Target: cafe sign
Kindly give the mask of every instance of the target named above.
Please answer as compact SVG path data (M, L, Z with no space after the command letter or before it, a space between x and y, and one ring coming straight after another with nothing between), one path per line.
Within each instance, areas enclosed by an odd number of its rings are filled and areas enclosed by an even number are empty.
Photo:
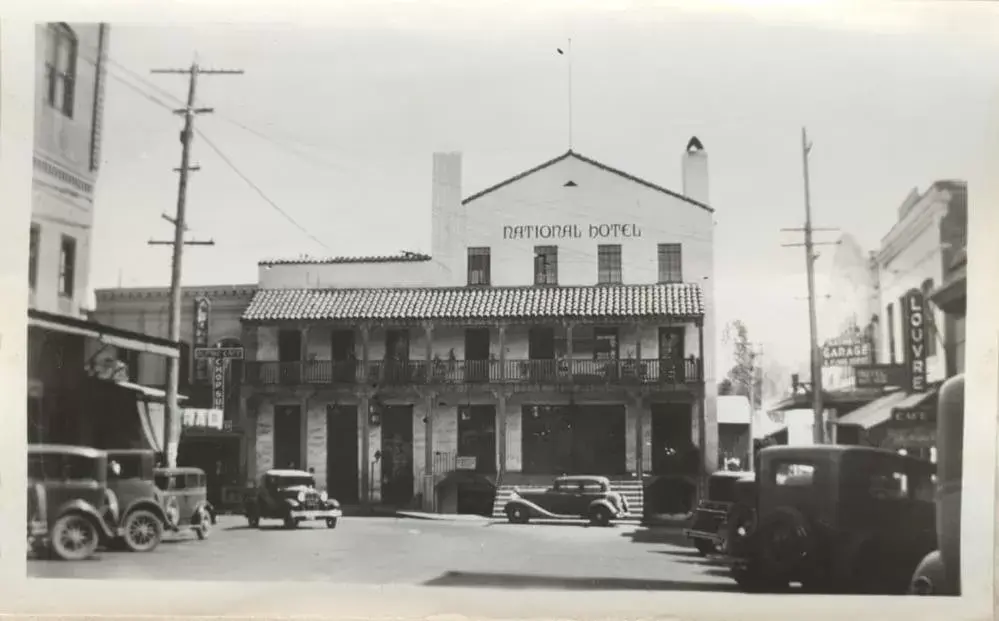
M503 240L551 240L574 239L615 239L642 238L642 229L635 223L603 223L601 224L554 224L532 225L507 225L503 227Z
M924 296L918 289L911 289L903 298L903 342L905 349L904 359L908 378L908 389L912 392L924 392L927 387L926 351L926 310Z
M891 414L891 422L893 427L918 427L928 425L934 425L936 421L935 415L931 408L916 408L912 409L906 408L895 408Z

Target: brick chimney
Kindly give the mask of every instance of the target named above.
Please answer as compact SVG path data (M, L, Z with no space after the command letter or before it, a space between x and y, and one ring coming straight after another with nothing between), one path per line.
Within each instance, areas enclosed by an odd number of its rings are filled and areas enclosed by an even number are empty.
M701 141L694 135L688 142L682 161L682 169L683 195L700 203L710 206L709 194L708 165L707 154Z

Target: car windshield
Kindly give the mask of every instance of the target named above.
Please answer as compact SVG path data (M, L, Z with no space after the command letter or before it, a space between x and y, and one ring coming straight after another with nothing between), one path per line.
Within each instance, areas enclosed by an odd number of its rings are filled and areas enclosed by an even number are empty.
M108 462L108 478L114 479L144 478L144 471L142 457L139 455L113 455Z
M270 485L278 489L301 486L313 487L314 482L312 477L304 476L276 476L270 478Z

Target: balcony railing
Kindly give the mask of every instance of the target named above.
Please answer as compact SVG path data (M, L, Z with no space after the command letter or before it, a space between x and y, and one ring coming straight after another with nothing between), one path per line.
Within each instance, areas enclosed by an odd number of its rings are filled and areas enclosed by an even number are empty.
M368 382L388 386L425 385L510 384L539 384L602 385L607 384L682 385L699 383L704 380L701 360L689 358L681 361L651 359L595 360L507 360L502 362L493 360L375 361L364 365L359 362L317 361L293 362L247 361L244 365L244 382L251 385L354 384Z

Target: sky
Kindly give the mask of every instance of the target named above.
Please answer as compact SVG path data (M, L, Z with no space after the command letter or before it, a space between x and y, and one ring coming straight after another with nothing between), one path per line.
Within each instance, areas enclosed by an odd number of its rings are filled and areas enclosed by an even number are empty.
M567 60L555 52L572 37L573 149L621 170L680 191L680 157L691 134L701 138L709 157L711 202L716 211L716 309L719 325L741 318L769 357L792 368L808 358L808 319L803 248L781 246L802 241L800 234L780 230L804 225L801 128L806 125L813 145L810 160L813 225L850 232L865 249L875 249L895 220L898 207L914 187L924 191L935 179L964 178L983 157L989 105L996 105L999 11L985 3L911 3L832 9L810 1L795 9L749 7L745 2L623 10L602 4L528 5L521 11L398 5L392 13L345 11L328 21L234 25L180 24L172 27L113 23L90 286L166 286L169 281L169 246L148 246L148 239L170 239L173 228L161 217L176 210L179 118L170 112L187 93L184 76L150 74L149 69L188 66L196 54L202 66L246 70L243 76L204 76L199 81L198 104L217 110L198 119L198 127L225 159L198 136L192 156L198 165L188 195L189 239L214 239L215 246L185 249L184 285L255 283L259 259L303 254L365 255L429 250L432 152L462 151L465 196L547 160L568 149ZM817 232L817 241L834 241L840 232ZM817 265L820 296L828 261Z

